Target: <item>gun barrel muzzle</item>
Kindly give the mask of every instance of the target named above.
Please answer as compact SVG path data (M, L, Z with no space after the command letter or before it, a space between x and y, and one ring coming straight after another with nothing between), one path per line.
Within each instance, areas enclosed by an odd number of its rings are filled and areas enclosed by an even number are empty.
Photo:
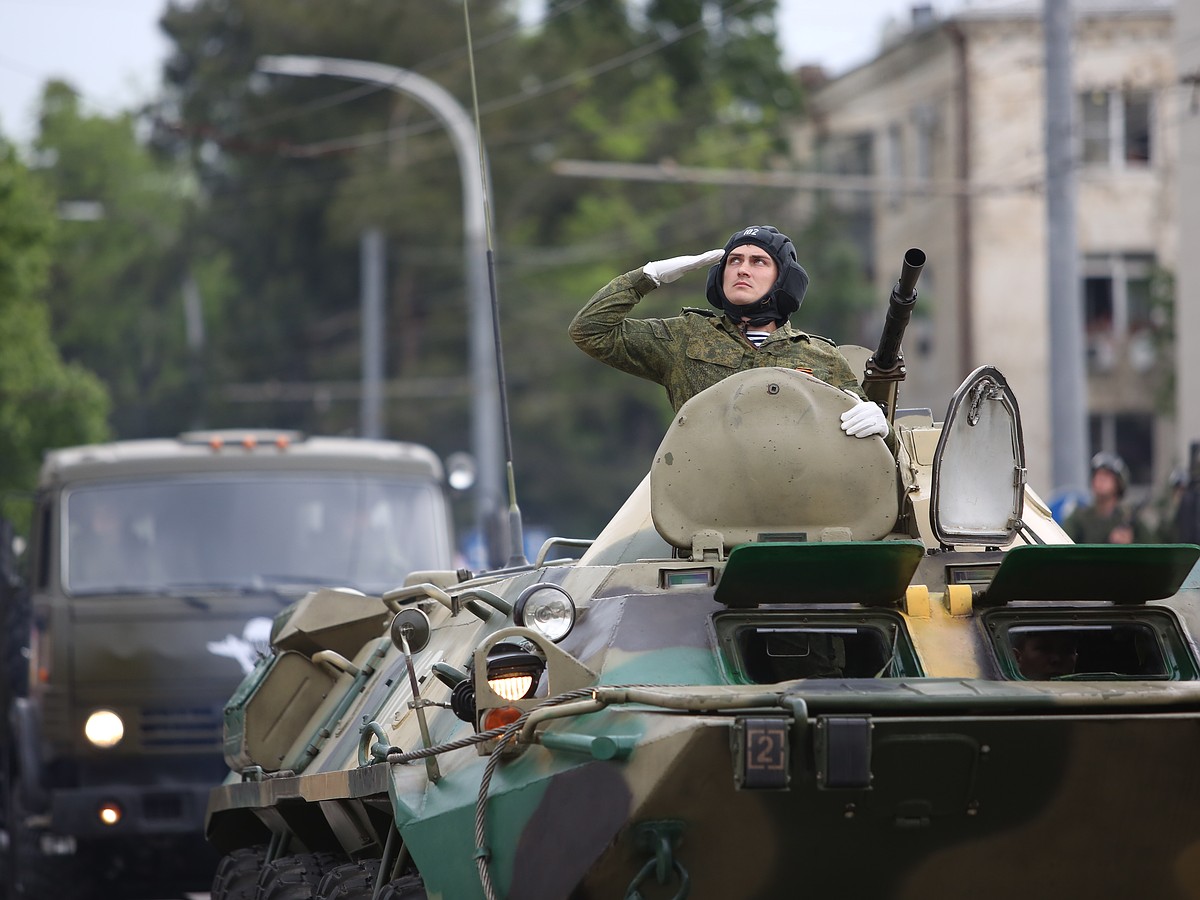
M891 294L883 331L874 358L875 364L879 370L886 372L896 367L900 357L900 345L916 300L916 284L926 260L926 254L918 248L911 248L905 254L900 278Z
M896 292L901 300L908 301L915 299L915 287L926 259L926 254L918 248L911 248L905 253L902 265L901 275L897 285Z

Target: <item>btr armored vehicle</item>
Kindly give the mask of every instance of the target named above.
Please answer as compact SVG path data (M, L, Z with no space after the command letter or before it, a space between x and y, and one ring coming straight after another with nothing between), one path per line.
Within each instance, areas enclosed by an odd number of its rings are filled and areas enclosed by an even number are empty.
M954 391L944 415L894 409L895 386L875 380L900 364L885 339L876 355L858 354L868 393L884 402L899 444L849 437L838 429L848 396L801 371L765 368L736 374L690 399L675 416L645 479L578 560L557 559L549 543L533 564L474 576L424 572L374 598L337 590L316 591L275 619L270 654L241 685L224 712L228 780L211 794L206 833L222 854L212 900L304 898L798 898L1200 898L1200 716L1200 585L1188 576L1200 555L1195 545L1087 546L1071 544L1027 482L1018 404L1002 372L982 366Z
M450 522L440 461L425 447L396 442L305 436L296 432L212 431L184 434L174 439L127 441L51 451L42 466L23 580L16 580L11 558L5 568L6 698L2 788L6 847L3 883L14 895L40 898L115 897L155 883L176 891L208 887L216 860L201 834L208 793L227 773L222 758L222 711L225 701L268 648L273 617L319 584L376 592L403 581L411 570L452 567Z

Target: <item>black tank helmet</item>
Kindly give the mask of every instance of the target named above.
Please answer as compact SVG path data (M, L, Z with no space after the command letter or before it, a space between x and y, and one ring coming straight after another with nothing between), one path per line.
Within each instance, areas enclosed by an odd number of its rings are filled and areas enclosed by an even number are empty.
M725 246L723 259L709 270L706 295L710 303L735 321L747 318L752 325L762 325L770 321L782 324L801 306L810 278L798 262L795 248L791 240L772 226L758 225L748 227L732 235ZM772 288L757 303L742 305L732 304L724 294L723 283L725 260L732 249L747 244L757 246L769 253L775 261L778 269L777 279Z
M1128 485L1129 474L1127 465L1118 454L1102 451L1095 454L1091 460L1090 469L1093 476L1098 469L1107 469L1116 477L1118 497L1123 498Z

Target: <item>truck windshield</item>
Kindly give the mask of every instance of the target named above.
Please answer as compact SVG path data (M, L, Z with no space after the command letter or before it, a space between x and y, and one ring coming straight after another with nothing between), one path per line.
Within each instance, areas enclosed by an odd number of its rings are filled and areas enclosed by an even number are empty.
M74 595L173 589L277 589L283 586L339 585L377 594L400 584L410 570L451 568L452 561L444 502L438 486L425 482L374 477L299 476L293 474L171 479L76 487L65 495L63 511L64 587Z

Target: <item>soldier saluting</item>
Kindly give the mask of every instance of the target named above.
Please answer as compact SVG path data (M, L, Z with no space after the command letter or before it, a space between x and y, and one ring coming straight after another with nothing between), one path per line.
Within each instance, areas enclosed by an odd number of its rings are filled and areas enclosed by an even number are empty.
M888 422L880 406L867 399L848 361L830 340L792 328L788 320L802 303L809 281L790 239L772 226L755 225L734 233L723 249L656 261L617 277L596 293L573 319L569 331L574 342L587 354L613 367L663 385L676 412L691 397L728 376L750 368L778 366L802 370L850 394L858 403L841 415L841 430L854 437L889 436ZM720 314L704 309L685 309L680 316L664 319L629 319L629 313L644 296L662 284L672 282L687 272L710 265L705 296Z

